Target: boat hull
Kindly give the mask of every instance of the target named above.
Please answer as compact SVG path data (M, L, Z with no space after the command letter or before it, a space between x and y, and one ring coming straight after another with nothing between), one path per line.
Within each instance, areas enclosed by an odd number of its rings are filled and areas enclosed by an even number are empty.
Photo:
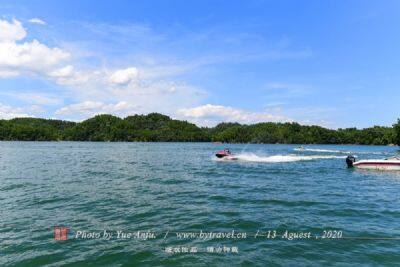
M232 156L232 155L229 151L223 150L219 151L214 155L218 158L224 158Z
M385 170L400 171L400 161L386 161L388 160L382 161L370 161L365 160L365 161L354 162L353 166L360 169L377 170Z
M231 156L227 156L222 159L226 160L238 160L238 158L234 156L230 155Z

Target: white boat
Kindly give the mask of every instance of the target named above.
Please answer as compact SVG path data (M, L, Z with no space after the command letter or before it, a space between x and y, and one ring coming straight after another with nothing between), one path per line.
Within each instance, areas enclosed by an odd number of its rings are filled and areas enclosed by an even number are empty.
M349 156L346 158L346 162L349 168L354 167L362 169L377 170L389 170L400 171L400 158L396 157L389 158L383 159L375 159L359 160L358 162L354 156Z

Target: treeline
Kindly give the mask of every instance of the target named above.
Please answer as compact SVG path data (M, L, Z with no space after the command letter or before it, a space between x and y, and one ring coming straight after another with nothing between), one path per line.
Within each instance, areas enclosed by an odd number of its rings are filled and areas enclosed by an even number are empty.
M110 115L99 115L79 123L66 121L30 118L19 118L8 120L0 120L0 140L43 141L57 141L61 140L72 141L137 141L154 142L165 141L194 142L192 141L205 142L210 141L236 143L271 143L294 144L360 144L377 145L400 144L400 120L392 127L384 127L378 126L362 129L350 128L334 130L316 126L304 126L297 123L260 123L249 125L243 125L236 123L222 123L212 128L201 128L186 121L174 120L167 116L156 113L145 115L139 115L129 116L123 119Z

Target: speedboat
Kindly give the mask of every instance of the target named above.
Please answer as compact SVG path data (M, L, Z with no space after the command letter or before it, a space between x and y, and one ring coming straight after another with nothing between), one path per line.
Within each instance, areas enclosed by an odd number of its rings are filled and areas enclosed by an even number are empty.
M229 149L226 149L219 151L214 155L218 158L222 159L237 160L238 158L233 155L230 151Z
M377 159L359 160L358 162L354 156L348 156L346 159L347 166L350 168L354 167L362 169L379 170L393 170L400 171L400 158L398 157L394 157L383 159Z

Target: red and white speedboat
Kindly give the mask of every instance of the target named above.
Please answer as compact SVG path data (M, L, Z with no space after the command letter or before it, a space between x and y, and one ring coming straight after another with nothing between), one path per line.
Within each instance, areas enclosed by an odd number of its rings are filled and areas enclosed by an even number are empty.
M400 158L396 157L389 158L383 159L375 159L359 160L358 162L354 156L349 156L346 158L346 162L349 168L354 167L362 169L377 170L389 170L400 171Z
M223 149L225 150L218 151L215 155L217 158L229 160L237 160L238 158L231 153L229 149Z

